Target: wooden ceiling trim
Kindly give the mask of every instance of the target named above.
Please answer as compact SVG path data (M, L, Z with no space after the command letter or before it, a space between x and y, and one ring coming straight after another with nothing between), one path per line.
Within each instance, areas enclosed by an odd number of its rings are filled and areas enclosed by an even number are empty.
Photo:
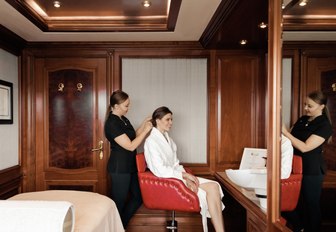
M0 23L0 48L1 48L17 56L21 54L21 52L26 45L27 43L27 41L22 38L11 31L2 25Z
M176 1L171 1L170 11L168 17L167 27L168 31L172 31L176 29L175 28L177 20L179 13L182 0L174 0Z
M291 18L284 16L283 25L284 30L287 31L335 31L336 29L336 19L330 18L318 18L314 19L310 18Z
M231 14L234 10L237 5L241 0L222 0L216 11L213 16L205 30L199 40L203 47L206 49L216 35L219 30L221 30L222 25L225 21Z
M32 12L34 12L30 7L30 6L23 1L17 0L4 0L7 2L14 8L30 21L40 29L43 31L47 31L48 30L48 26L43 22L43 18L41 18L38 14L34 13Z
M81 20L79 19L67 19L63 20L57 19L45 19L37 13L23 0L6 0L9 4L40 29L45 32L121 32L135 32L154 31L158 32L165 31L173 31L175 28L182 0L171 0L170 7L167 17L127 17L127 15L122 19L110 19L106 18L86 19Z

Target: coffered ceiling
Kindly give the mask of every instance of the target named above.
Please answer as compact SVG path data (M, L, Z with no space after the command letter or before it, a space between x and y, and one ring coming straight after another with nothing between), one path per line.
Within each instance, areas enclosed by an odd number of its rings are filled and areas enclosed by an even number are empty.
M6 0L7 2L40 29L45 32L60 31L58 32L75 31L87 32L91 31L112 32L125 31L129 32L134 31L174 31L181 4L181 0L93 0L10 0Z
M54 0L0 0L0 25L10 30L28 42L93 41L198 41L203 47L220 49L231 48L267 48L267 27L263 29L258 26L262 23L267 25L268 1L266 0L150 0L150 7L143 7L144 0L59 0L60 7L54 7ZM315 40L336 41L336 0L283 0L283 41L304 41ZM246 40L247 44L242 47L239 41ZM303 1L307 2L305 6L298 5Z

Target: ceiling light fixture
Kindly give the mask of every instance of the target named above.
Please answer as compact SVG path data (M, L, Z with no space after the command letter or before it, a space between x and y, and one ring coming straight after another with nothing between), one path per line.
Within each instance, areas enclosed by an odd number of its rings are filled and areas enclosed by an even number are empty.
M151 6L151 2L149 1L143 1L142 4L144 7L150 7Z
M262 22L258 25L259 27L259 28L263 29L267 27L267 24L263 22Z
M53 4L55 8L60 8L61 6L61 2L59 1L54 1Z
M302 6L306 6L308 1L309 0L303 0L301 1L300 1L299 5Z
M244 39L240 41L241 46L242 45L246 45L247 44L247 40Z

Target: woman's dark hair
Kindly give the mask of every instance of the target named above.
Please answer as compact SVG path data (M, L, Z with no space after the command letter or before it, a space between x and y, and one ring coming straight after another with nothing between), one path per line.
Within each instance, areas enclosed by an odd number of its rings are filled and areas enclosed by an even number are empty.
M315 91L313 92L312 92L307 96L315 102L320 105L324 105L325 106L322 111L322 114L326 115L331 125L332 123L329 111L327 105L327 100L328 100L326 95L321 91ZM332 138L331 136L328 140L328 143L330 143Z
M321 91L316 91L312 92L307 96L315 102L320 105L324 105L325 107L323 109L322 113L326 115L330 123L331 123L331 120L329 111L327 105L327 100L328 100L326 95Z
M127 100L129 98L128 94L124 92L121 90L117 90L113 92L110 97L110 103L107 109L106 116L105 118L107 119L109 115L112 110L112 107L116 104L120 104Z
M151 121L154 127L156 127L157 126L156 121L156 119L161 119L166 115L170 113L170 114L174 114L168 109L170 108L163 106L158 108L153 112Z
M120 104L127 100L129 98L128 94L124 92L121 90L118 90L114 91L110 97L110 107L112 107L116 104Z

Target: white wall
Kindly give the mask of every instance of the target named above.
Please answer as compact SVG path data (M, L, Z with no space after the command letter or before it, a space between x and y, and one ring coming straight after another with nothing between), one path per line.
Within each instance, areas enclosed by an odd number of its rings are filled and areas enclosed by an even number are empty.
M13 124L0 124L0 170L2 170L19 164L19 131L18 108L18 57L9 53L4 50L0 49L0 79L9 82L13 83Z

